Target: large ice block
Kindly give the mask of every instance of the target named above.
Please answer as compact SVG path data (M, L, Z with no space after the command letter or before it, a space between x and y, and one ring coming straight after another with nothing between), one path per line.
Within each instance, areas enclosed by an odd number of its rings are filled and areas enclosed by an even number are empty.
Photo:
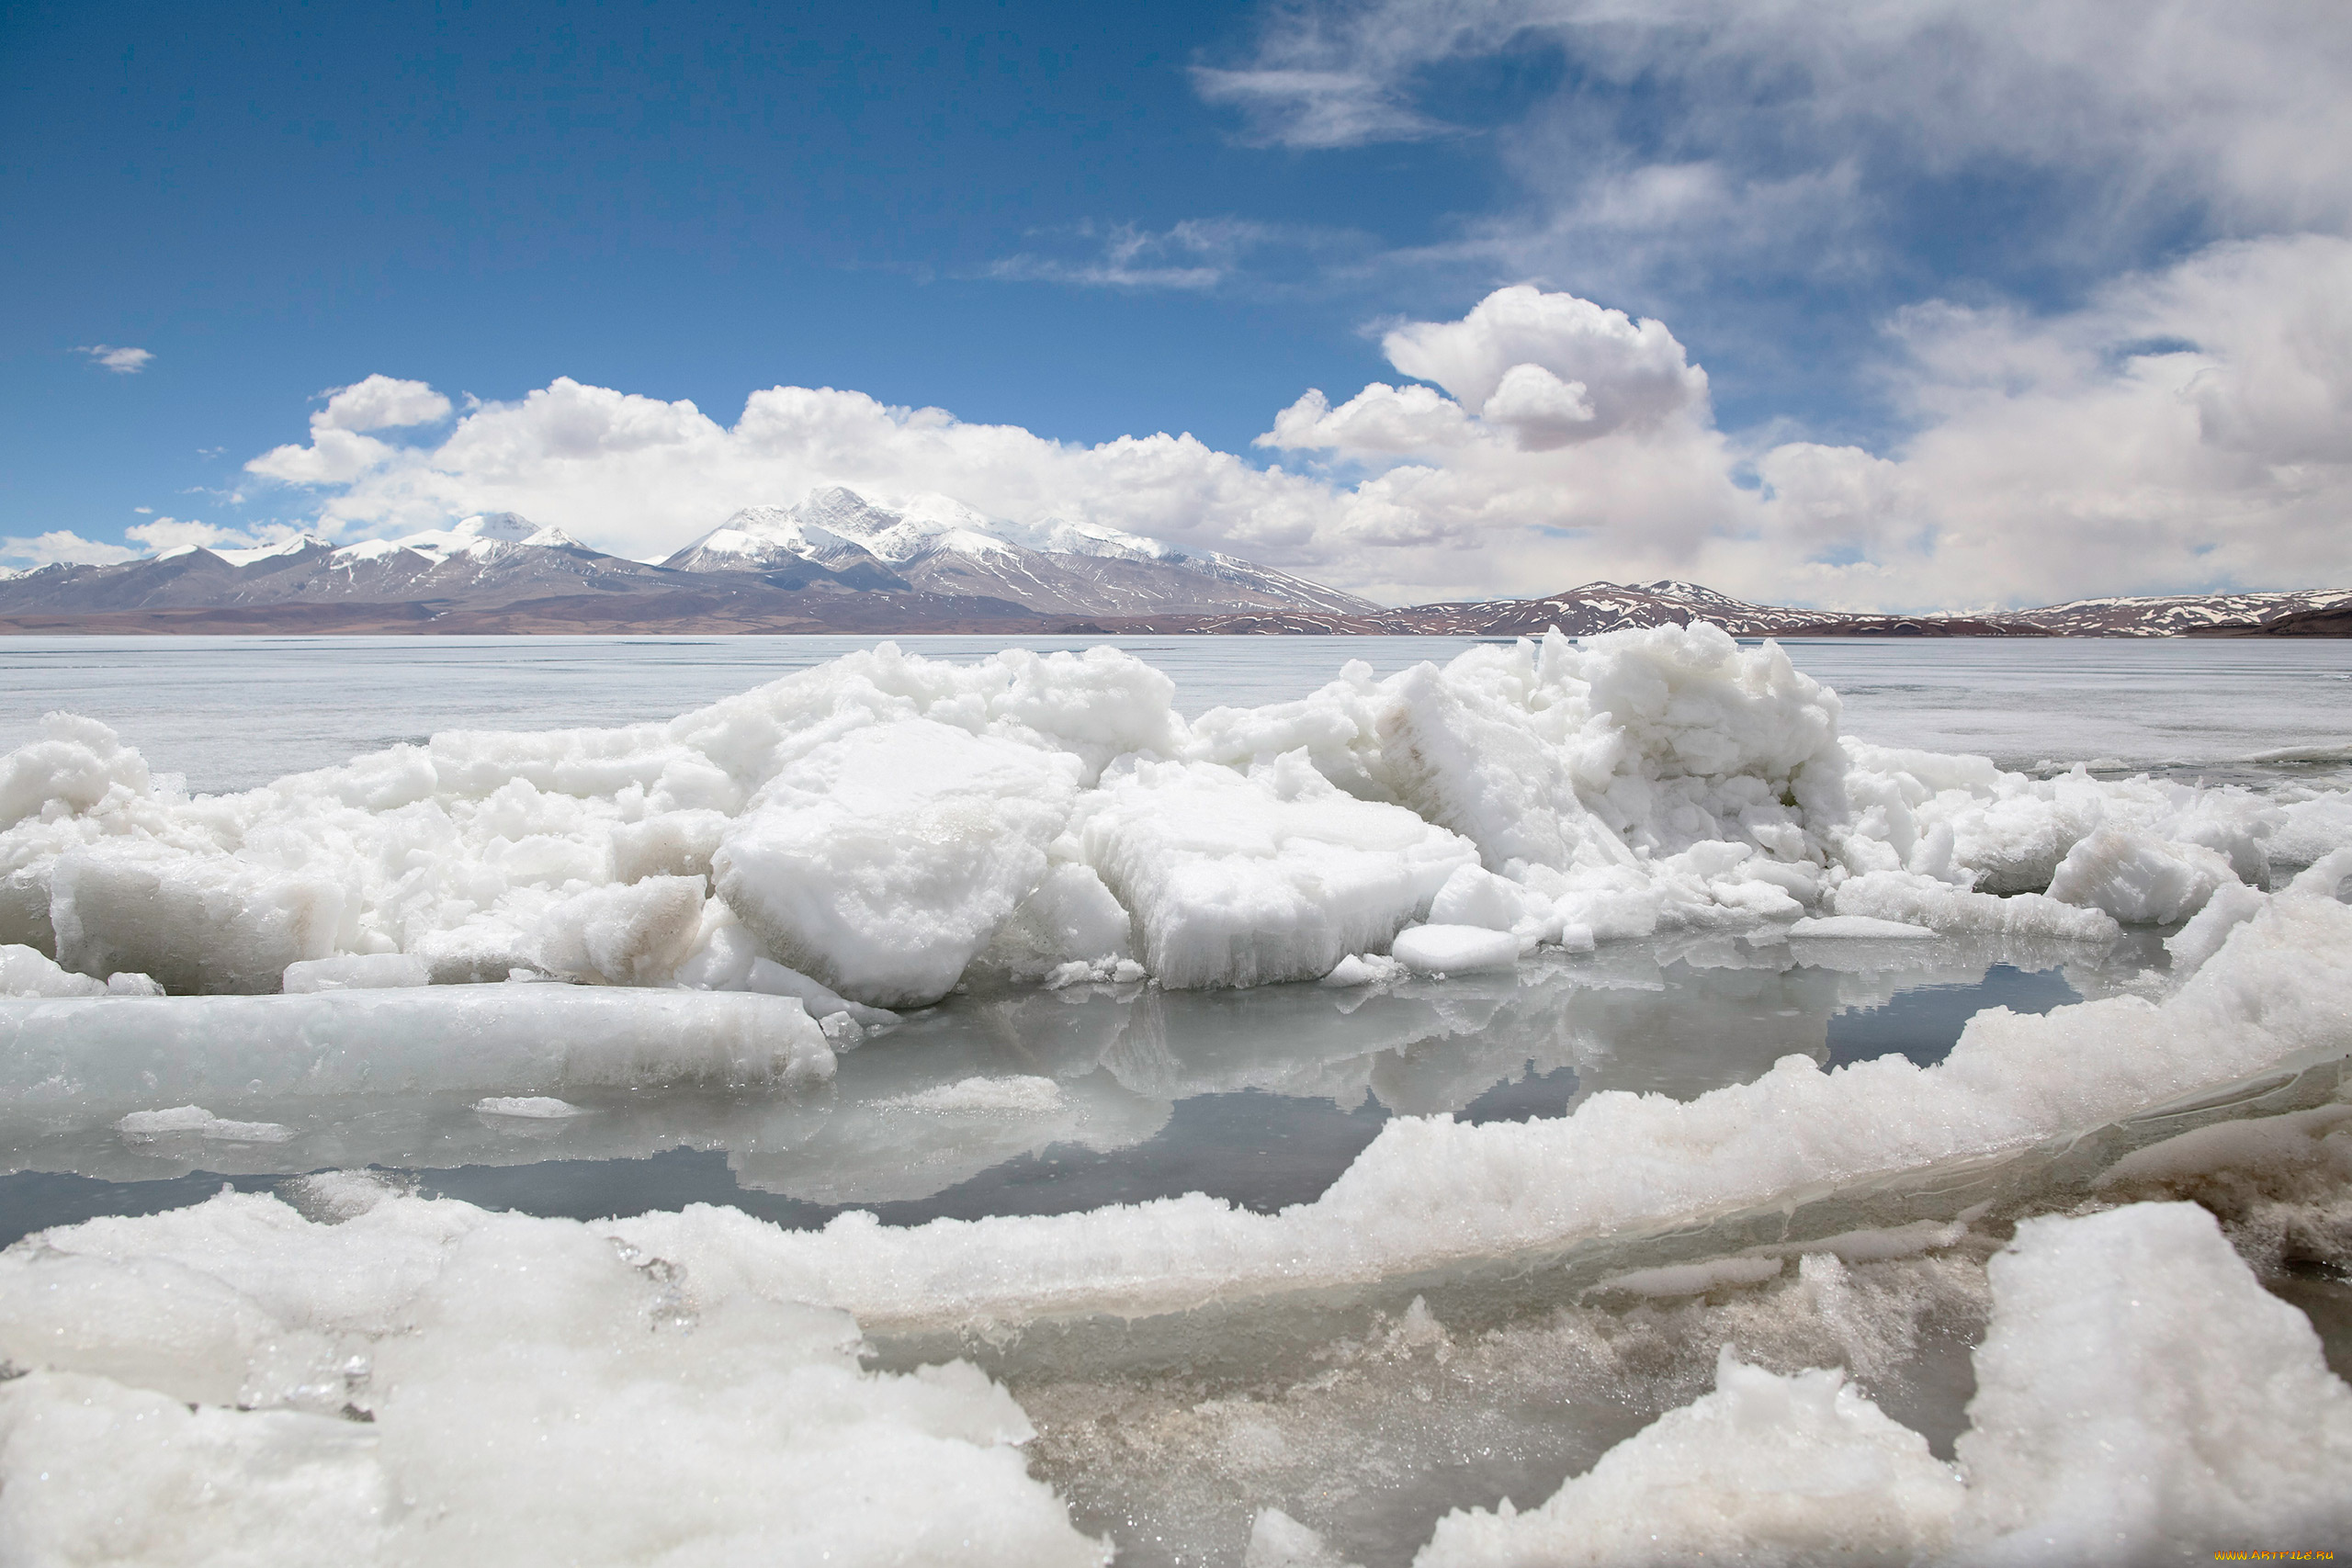
M824 1036L797 999L743 992L701 992L504 984L244 997L125 997L0 1001L0 1103L77 1102L146 1107L227 1098L431 1089L524 1095L574 1087L694 1082L742 1085L797 1085L831 1077L834 1058Z

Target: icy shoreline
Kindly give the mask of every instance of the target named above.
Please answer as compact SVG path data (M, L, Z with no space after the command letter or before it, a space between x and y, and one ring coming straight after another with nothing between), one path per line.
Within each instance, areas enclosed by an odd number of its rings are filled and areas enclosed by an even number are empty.
M436 983L503 979L515 968L597 985L756 990L801 996L819 1016L935 1000L971 972L1025 979L1138 960L1161 986L1226 986L1313 978L1423 922L1568 946L1668 931L1765 931L1807 915L2100 940L2123 920L2180 920L2228 882L2262 885L2271 863L2303 864L2352 836L2352 811L2340 793L2278 806L2241 789L2002 773L1982 759L1886 750L1839 738L1839 701L1770 646L1747 649L1704 626L1491 647L1375 682L1363 666L1300 701L1182 719L1167 678L1114 649L942 664L883 646L658 725L536 733L452 732L233 795L187 797L102 726L62 716L0 764L0 939L43 951L81 975L146 974L173 992L275 991L289 964L405 953Z

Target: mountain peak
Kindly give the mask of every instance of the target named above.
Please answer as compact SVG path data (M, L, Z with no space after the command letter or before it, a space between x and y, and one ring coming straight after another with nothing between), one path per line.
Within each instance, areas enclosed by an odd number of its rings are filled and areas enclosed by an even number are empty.
M447 532L457 536L514 543L529 542L543 530L520 514L513 512L472 514L454 524Z
M514 512L469 514L443 529L428 530L390 539L363 540L336 548L335 558L346 564L384 559L408 550L439 566L461 555L488 562L519 547L581 548L579 541L559 527L539 525Z
M765 574L820 566L839 578L860 568L883 574L890 583L944 597L1002 601L1034 612L1109 616L1275 608L1347 613L1373 608L1364 602L1289 575L1212 552L1187 554L1162 542L1087 521L1053 516L1027 524L991 517L956 498L931 491L876 499L839 484L818 487L792 504L745 507L661 563L676 570Z

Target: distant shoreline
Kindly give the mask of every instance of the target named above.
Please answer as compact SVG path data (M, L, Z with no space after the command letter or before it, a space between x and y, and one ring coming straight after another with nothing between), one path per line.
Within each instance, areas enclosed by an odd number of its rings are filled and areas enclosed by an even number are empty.
M831 623L763 616L691 615L603 616L571 619L521 604L507 610L410 614L411 605L310 606L295 615L204 609L0 616L0 637L173 637L762 636L765 637L917 636L1098 637L1541 637L1551 624L1470 627L1389 623L1389 617L1329 617L1372 624L1329 624L1324 618L1279 615L1078 619L969 616L910 624ZM2263 637L2352 637L2352 605L2301 613L2264 622L2226 623L2159 632L2129 628L2052 629L1922 617L1857 617L1852 620L1765 627L1726 626L1736 637L1871 641L1917 638L2161 640ZM1587 637L1611 627L1568 631Z

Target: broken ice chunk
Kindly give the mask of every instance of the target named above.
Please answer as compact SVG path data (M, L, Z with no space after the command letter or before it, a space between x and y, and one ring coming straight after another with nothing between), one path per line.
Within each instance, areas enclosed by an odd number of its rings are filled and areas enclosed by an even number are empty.
M170 855L127 849L76 852L60 857L52 870L51 914L62 967L92 975L129 971L149 974L175 992L264 994L278 989L285 968L293 962L323 958L333 953L345 911L345 889L325 875L273 871L222 855Z
M1514 966L1521 953L1521 940L1506 931L1498 931L1473 926L1427 925L1402 931L1392 943L1392 956L1411 969L1424 973L1454 974L1506 969Z
M107 993L108 983L64 970L34 948L20 944L0 944L0 996L22 998L96 996Z
M1315 1531L1279 1508L1268 1507L1256 1514L1244 1554L1243 1568L1353 1568Z
M596 886L556 903L538 919L533 944L542 964L551 972L615 986L647 986L665 983L694 950L700 933L705 885L700 876L654 875L626 886Z
M133 796L148 795L152 782L148 766L136 750L122 743L115 731L100 721L58 711L44 716L40 723L41 739L0 758L0 829L41 814L45 807L60 807L75 813L89 810L116 791Z
M1402 978L1408 972L1405 965L1393 957L1376 954L1354 954L1341 959L1319 983L1325 986L1335 987L1352 987L1384 983Z
M1075 790L1077 760L922 718L863 728L817 747L776 774L729 830L713 859L718 893L777 961L814 976L847 998L882 1008L923 1007L950 992L967 966L1046 874L1046 846L1064 828Z
M2058 866L2049 886L2049 897L2063 903L2099 908L2127 923L2167 923L2183 919L2199 910L2220 887L2238 880L2230 862L2221 852L2200 844L2177 842L2145 834L2102 828L2074 845Z
M1347 954L1378 949L1420 912L1455 870L1476 861L1469 842L1396 807L1353 799L1329 784L1296 753L1247 776L1214 764L1143 762L1112 775L1080 807L1078 829L1086 857L1138 921L1148 971L1166 987L1239 987L1321 977Z
M345 989L376 989L422 987L430 983L430 970L423 960L409 953L340 954L323 959L300 961L288 965L283 973L282 988L288 994L305 994Z
M1995 1313L1974 1359L1977 1390L1955 1455L1970 1475L1970 1506L1960 1532L1984 1562L2147 1562L2280 1535L2301 1539L2352 1522L2352 1390L2328 1370L2310 1319L2261 1287L2207 1211L2192 1203L2141 1203L2082 1218L2029 1218L1989 1269Z

